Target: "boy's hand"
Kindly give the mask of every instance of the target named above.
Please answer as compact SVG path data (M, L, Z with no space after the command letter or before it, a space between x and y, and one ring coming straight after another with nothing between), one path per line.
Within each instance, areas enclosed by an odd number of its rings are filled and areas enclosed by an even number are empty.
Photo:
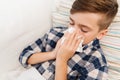
M80 42L82 38L82 36L80 36L80 34L78 30L74 30L72 33L66 32L64 36L59 40L54 51L54 54L56 54L56 59L57 59L67 62L74 54L79 45Z

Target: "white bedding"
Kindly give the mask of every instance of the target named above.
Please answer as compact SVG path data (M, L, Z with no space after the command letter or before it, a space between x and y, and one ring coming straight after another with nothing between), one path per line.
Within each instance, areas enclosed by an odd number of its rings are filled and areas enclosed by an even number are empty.
M22 72L20 75L21 76L18 76L16 80L47 80L41 75L40 74L34 67L31 67L31 68L27 70Z
M42 76L41 76L39 72L33 67L32 67L28 69L17 68L19 69L17 69L12 71L2 74L0 78L2 79L0 80L47 80Z
M31 43L35 40L42 36L51 26L51 18L53 3L54 0L0 0L0 80L14 80L21 72L25 70L19 63L18 60L18 58L21 52L27 45Z

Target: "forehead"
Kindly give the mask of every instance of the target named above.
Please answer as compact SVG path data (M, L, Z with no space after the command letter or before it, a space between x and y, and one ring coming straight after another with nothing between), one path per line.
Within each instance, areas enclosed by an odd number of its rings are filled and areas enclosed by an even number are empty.
M103 15L98 13L93 13L85 12L81 13L80 12L72 14L71 13L70 18L71 18L74 23L75 21L75 25L76 24L84 25L92 29L99 29L99 25L98 24L101 19L102 19Z

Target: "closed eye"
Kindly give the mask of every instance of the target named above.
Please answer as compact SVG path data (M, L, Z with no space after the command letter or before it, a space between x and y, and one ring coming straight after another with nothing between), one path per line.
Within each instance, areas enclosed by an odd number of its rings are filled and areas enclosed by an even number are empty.
M85 29L81 28L81 31L85 33L89 32L87 31L89 30L83 30Z

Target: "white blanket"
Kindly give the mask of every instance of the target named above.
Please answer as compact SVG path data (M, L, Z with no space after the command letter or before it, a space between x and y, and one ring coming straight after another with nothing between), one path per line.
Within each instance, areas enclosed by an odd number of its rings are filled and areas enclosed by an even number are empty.
M34 67L31 68L21 73L20 76L15 80L47 80L41 75L40 74Z
M0 80L47 80L42 76L41 76L39 72L33 67L29 68L30 69L25 69L21 67L20 67L17 69L12 71L6 72L1 75L0 76Z

